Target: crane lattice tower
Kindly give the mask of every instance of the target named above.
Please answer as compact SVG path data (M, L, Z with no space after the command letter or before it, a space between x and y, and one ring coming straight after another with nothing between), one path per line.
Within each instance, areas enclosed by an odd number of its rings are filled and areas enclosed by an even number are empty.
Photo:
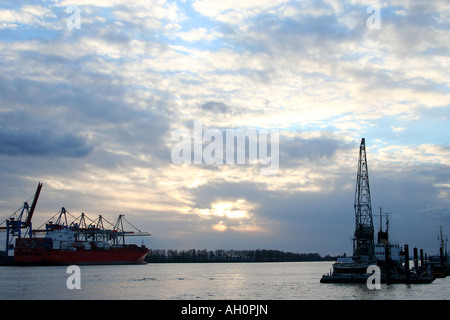
M354 205L356 220L353 247L353 256L363 261L372 261L374 258L374 232L372 212L370 191L368 170L365 143L365 138L362 138L360 146L357 176Z

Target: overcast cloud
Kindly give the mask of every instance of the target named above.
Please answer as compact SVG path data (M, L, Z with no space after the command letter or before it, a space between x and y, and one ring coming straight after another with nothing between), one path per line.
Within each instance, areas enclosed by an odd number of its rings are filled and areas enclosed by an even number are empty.
M113 221L119 213L153 236L145 242L153 249L275 249L326 254L351 253L350 238L354 230L353 201L360 138L366 137L373 210L377 215L380 207L391 214L391 231L396 241L437 253L439 225L450 233L450 146L449 141L450 89L450 3L444 0L339 1L335 0L307 1L274 0L242 1L187 0L127 1L56 0L52 1L0 1L0 208L4 219L32 196L39 180L44 184L35 218L35 226L42 224L63 206L76 216L83 212L94 217L101 214ZM173 165L171 133L178 129L194 132L193 122L203 123L203 129L280 129L280 165L277 174L264 176L257 165ZM372 6L380 10L380 28L369 28L366 21L374 14L366 9ZM80 26L76 28L76 11L66 11L69 7L79 9Z

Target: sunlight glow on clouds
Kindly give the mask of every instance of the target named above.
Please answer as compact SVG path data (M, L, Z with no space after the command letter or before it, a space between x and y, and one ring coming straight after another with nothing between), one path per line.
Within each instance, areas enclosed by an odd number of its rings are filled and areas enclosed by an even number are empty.
M249 217L249 213L248 211L253 209L252 205L247 204L244 199L239 199L234 202L217 202L211 204L211 209L198 209L198 214L204 216L208 216L212 215L214 216L225 217L233 219L240 219Z

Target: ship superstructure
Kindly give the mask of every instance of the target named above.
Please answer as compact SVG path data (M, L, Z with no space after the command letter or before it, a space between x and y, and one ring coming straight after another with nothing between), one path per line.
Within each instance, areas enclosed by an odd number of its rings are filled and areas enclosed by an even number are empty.
M382 212L382 208L380 208L380 214L379 212L380 221L378 234L377 241L374 245L374 255L376 263L384 263L388 260L391 265L396 265L398 266L402 264L401 253L401 248L399 244L392 242L389 236L389 213ZM385 225L385 229L383 229L383 218L384 216L386 221Z

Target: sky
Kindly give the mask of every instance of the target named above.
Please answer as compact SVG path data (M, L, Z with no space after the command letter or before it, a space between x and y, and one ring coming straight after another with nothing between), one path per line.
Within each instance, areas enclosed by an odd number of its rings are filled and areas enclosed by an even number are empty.
M326 254L351 254L355 215L353 206L360 139L365 138L375 228L379 230L379 210L389 213L391 240L437 254L439 227L450 233L450 152L449 129L450 103L450 3L446 0L383 0L313 1L269 0L237 1L196 0L114 1L98 0L2 1L0 10L0 221L33 197L38 182L44 183L32 225L39 227L64 207L76 218L83 212L94 220L100 214L111 222L121 214L137 228L153 235L142 241L153 249L269 249ZM225 143L227 129L271 133L267 149L280 161L275 173L263 174L261 162L177 163L172 156L182 142L174 133L185 132L195 140L195 124L201 124L200 139L203 132L212 132ZM191 144L182 154L193 160L199 150ZM203 137L199 156L214 141ZM279 133L278 141L270 140L275 131ZM264 150L259 137L258 151ZM244 147L250 155L250 142Z

